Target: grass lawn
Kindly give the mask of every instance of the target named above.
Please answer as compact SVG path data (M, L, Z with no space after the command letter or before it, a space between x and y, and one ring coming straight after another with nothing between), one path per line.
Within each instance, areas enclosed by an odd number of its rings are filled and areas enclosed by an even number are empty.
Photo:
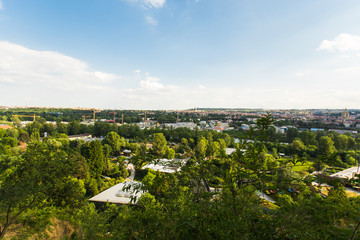
M307 171L308 169L313 167L314 163L315 162L310 161L306 161L306 162L303 163L305 164L299 163L301 162L296 163L295 167L291 162L286 166L290 166L292 167L292 171L298 172L301 171ZM277 160L283 162L288 160L288 158L281 158Z
M322 186L317 188L321 190L321 194L322 193L327 196L329 191L331 187L328 187ZM351 191L345 190L345 194L346 192L347 197L351 198L352 197L354 198L359 196L360 195L356 193Z
M307 171L308 169L313 167L314 163L310 161L306 161L304 164L300 163L297 163L294 167L293 164L291 164L293 172L294 171Z

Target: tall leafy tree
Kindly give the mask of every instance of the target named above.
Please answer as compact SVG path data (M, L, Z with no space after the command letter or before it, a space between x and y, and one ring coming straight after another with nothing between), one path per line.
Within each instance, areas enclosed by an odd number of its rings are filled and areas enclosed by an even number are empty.
M109 132L106 136L104 142L110 146L112 150L112 154L118 156L120 153L120 149L125 146L124 143L124 142L116 132Z
M293 154L300 154L300 155L304 152L306 148L304 144L301 140L302 139L296 138L295 138L291 144L290 143Z
M335 153L336 149L333 141L330 137L326 136L322 136L319 141L318 153L326 157L330 157L331 155Z
M167 142L165 136L164 137L163 133L154 133L153 137L152 150L153 154L157 156L161 157L165 156L167 148Z
M203 159L205 158L208 146L208 142L203 136L198 142L195 148L195 153L197 158L199 159Z
M79 121L71 121L68 125L68 134L71 135L76 135L80 133L80 125Z
M104 156L103 147L100 141L98 140L90 142L89 149L88 148L89 154L88 163L90 171L93 175L95 178L99 178L102 173L106 167L105 161L104 160Z
M71 171L71 165L66 155L63 151L51 149L44 143L38 142L34 142L28 146L27 150L23 156L11 158L6 157L0 160L0 200L0 207L6 214L5 220L2 224L0 231L0 239L4 238L6 233L9 228L18 218L22 214L27 210L34 207L38 203L42 202L51 196L55 196L53 187L62 182L68 175Z

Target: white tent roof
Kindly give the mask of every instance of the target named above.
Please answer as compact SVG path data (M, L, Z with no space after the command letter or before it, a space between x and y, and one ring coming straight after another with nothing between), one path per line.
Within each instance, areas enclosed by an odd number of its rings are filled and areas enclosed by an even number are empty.
M144 192L143 190L135 190L136 186L142 187L142 183L133 181L129 181L127 182L120 183L108 189L89 199L89 201L101 202L105 202L123 204L129 204L131 200L132 197L136 197L136 200L132 202L134 205ZM130 187L129 190L124 190L123 191L124 187Z
M151 170L167 173L174 173L181 170L181 167L190 159L158 159L142 167L142 169L153 169Z

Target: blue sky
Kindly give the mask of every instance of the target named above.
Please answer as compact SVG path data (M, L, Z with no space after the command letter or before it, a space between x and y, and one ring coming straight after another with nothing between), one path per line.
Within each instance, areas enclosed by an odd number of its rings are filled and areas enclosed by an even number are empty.
M0 105L17 105L67 107L91 107L123 109L183 109L197 107L286 108L360 108L360 2L356 0L339 1L331 0L305 0L299 1L277 0L70 0L55 1L43 0L0 0Z

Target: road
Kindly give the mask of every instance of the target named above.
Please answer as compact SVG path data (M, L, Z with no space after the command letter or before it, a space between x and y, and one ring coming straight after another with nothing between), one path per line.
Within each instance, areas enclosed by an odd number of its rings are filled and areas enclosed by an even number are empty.
M126 180L127 181L134 181L135 175L135 168L133 164L131 163L130 162L127 166L127 169L129 169L131 173L130 174Z

